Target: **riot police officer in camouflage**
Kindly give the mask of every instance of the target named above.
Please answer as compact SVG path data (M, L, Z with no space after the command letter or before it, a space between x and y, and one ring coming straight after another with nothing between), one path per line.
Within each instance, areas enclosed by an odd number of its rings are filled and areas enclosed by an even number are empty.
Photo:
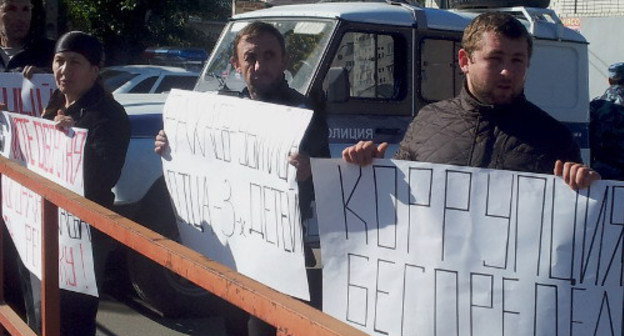
M609 86L603 95L594 99L590 104L590 135L591 163L592 167L600 173L603 178L614 180L624 180L624 152L622 152L622 145L624 145L624 62L619 62L611 65L608 70L609 76Z

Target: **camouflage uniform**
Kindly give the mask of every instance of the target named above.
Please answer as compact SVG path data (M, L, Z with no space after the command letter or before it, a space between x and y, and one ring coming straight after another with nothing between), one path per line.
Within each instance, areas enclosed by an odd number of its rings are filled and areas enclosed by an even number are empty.
M624 86L620 85L611 85L602 96L594 99L590 104L590 131L591 159L592 168L599 172L603 179L620 180L624 180Z
M620 85L611 85L605 92L602 96L595 99L593 100L599 100L597 99L609 101L615 104L619 105L624 106L624 86Z

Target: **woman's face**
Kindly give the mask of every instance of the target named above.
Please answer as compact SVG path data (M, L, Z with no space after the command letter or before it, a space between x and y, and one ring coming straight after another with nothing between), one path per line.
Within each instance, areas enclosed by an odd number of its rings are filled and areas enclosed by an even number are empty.
M68 105L74 102L90 89L94 85L99 73L99 67L91 64L83 55L75 52L67 51L59 52L54 55L53 66L54 77L58 88L65 96Z

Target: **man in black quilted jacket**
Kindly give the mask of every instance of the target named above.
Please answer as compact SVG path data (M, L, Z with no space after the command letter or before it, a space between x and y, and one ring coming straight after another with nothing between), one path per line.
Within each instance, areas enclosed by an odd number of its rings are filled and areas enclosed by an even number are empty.
M421 109L410 125L394 158L398 159L539 173L553 173L564 178L565 182L575 189L587 187L595 180L600 179L600 175L581 163L580 151L569 130L538 107L527 100L524 94L524 84L532 50L532 39L523 24L509 14L497 12L490 12L479 15L471 22L464 32L461 49L458 54L459 64L467 79L459 96L428 105ZM344 150L342 154L345 161L363 165L368 164L376 157L383 157L388 143L377 145L369 141L363 141Z

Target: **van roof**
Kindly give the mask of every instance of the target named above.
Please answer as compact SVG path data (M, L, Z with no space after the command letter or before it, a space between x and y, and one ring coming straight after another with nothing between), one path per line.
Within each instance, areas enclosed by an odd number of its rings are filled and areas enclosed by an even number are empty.
M425 8L402 4L392 4L381 2L329 2L323 3L277 6L271 8L248 12L234 16L233 20L246 19L260 19L288 17L337 19L354 22L411 27L426 24L427 29L462 31L474 17L481 12L476 11L460 10L444 10L433 8ZM577 42L586 43L585 38L579 33L564 26L556 16L552 10L538 8L515 7L511 8L496 8L496 10L511 12L516 15L536 38L545 39L556 39ZM531 22L527 21L526 17L538 18Z

